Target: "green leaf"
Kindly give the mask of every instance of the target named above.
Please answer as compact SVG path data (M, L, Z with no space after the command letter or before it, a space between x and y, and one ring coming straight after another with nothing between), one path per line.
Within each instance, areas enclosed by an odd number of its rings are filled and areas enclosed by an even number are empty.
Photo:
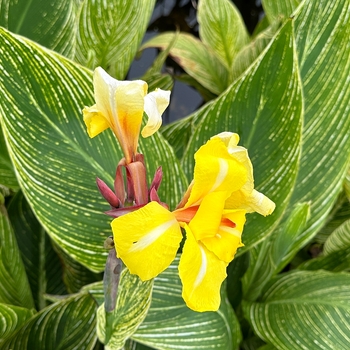
M262 5L267 18L268 18L269 22L272 23L277 20L282 18L289 17L298 6L301 2L301 0L277 0L279 1L271 0L262 0Z
M300 247L295 247L294 243L299 234L302 232L310 215L309 211L310 207L310 203L297 203L289 216L280 227L269 237L250 251L251 256L249 268L243 279L244 283L244 297L248 300L255 300L259 295L261 291L271 278L283 269L289 261L284 259L285 255L294 256L298 251Z
M316 241L323 245L333 231L348 219L350 218L350 202L347 198L346 193L341 193L328 216L325 225L317 232L317 236L315 238Z
M53 249L49 238L34 215L22 193L20 191L11 201L8 209L8 213L18 244L18 245L32 293L36 308L40 310L46 306L45 293L54 294L64 294L66 291L62 279L62 269L61 262L57 255Z
M106 313L104 304L100 305L97 312L97 333L100 340L105 345L106 349L114 349L112 350L122 349L125 342L135 331L145 318L151 302L153 280L142 282L139 277L135 275L131 275L128 269L124 269L121 275L119 286L118 288L117 303L114 311Z
M322 271L296 271L275 278L265 290L258 303L244 303L245 314L259 337L281 350L320 349L346 349L350 341L349 335L350 329L348 320L350 316L350 275L343 273L333 273Z
M141 49L145 49L151 47L157 47L165 50L177 35L177 39L170 51L171 57L192 77L214 94L218 95L228 86L228 72L219 59L211 49L205 45L198 39L188 34L181 33L179 34L168 32L157 36L151 39L142 45Z
M33 299L31 293L31 291L15 237L4 205L0 202L0 282L0 303L4 303L24 307L30 309L34 307Z
M109 209L96 188L95 177L103 178L112 187L116 166L123 155L112 133L108 130L92 140L88 138L82 116L82 107L94 105L92 94L92 73L58 55L40 48L34 43L1 30L0 35L0 67L5 73L0 78L0 89L2 96L0 107L0 116L4 132L23 192L38 219L50 236L64 250L76 260L93 271L102 271L106 260L106 252L103 248L103 242L110 234L110 219L102 213ZM163 169L163 181L159 191L160 198L174 208L181 197L186 185L186 180L172 149L159 133L149 138L140 140L140 152L145 154L149 182L160 165Z
M317 258L309 260L299 266L298 265L298 269L307 270L315 270L322 269L336 272L350 269L350 218L334 230L334 231L325 242L324 247L323 254Z
M187 145L194 128L193 124L194 120L192 116L187 117L179 120L173 123L164 126L161 129L162 134L166 140L170 143L179 159L183 156L184 151Z
M232 79L238 78L257 58L263 51L276 33L281 23L277 22L268 27L263 31L256 36L250 43L245 46L239 51L235 57L231 68L232 74Z
M222 288L222 300L220 308L217 312L207 312L201 313L190 310L185 304L181 296L181 282L178 275L178 271L179 255L168 269L159 275L155 280L152 297L152 303L145 320L136 331L131 338L143 344L162 350L170 350L178 348L185 349L220 349L224 350L237 348L241 338L239 323L226 297L225 288Z
M13 167L8 153L7 148L3 134L2 129L0 124L0 185L4 186L10 189L15 192L18 191L19 187Z
M72 296L71 297L51 305L47 307L33 317L22 327L4 342L4 349L11 349L15 350L30 349L42 350L53 349L80 349L93 350L96 342L96 306L94 301L90 295L86 294Z
M324 254L327 255L349 247L350 245L350 219L346 221L335 230L330 236L327 240L324 245Z
M100 66L107 70L110 74L118 79L124 79L128 71L144 35L154 7L155 0L135 0L131 1L117 0L106 1L100 0L86 0L83 3L80 15L79 30L75 60L83 65L93 68Z
M306 1L298 10L295 20L295 26L296 46L300 68L300 74L303 86L304 108L305 112L303 130L302 151L297 182L291 201L291 206L298 202L311 202L311 217L304 232L300 235L295 243L301 248L315 235L325 222L342 188L342 184L347 171L350 159L350 112L347 102L350 98L349 80L350 62L348 58L350 54L350 47L344 39L350 36L350 22L348 16L350 9L350 2L346 0L338 0L330 2L326 0L320 1Z
M200 121L193 133L183 159L183 166L189 180L192 176L194 164L193 155L198 148L214 135L224 131L237 132L241 138L240 144L248 149L254 169L255 187L270 198L276 203L276 209L273 215L265 218L257 214L249 215L243 235L243 242L245 246L240 252L250 248L269 234L283 214L289 200L294 184L298 168L300 146L302 109L301 90L296 59L293 49L292 22L288 21L281 29L261 56L241 78L231 85L229 89L213 102L207 104L193 115Z
M102 279L102 275L94 273L81 264L75 260L69 255L62 250L56 243L53 247L59 257L60 261L62 265L62 272L64 284L69 294L70 293L76 293L84 286L91 283L98 281Z
M30 1L24 0L0 0L0 26L4 27L13 32L24 36L46 47L62 54L68 57L73 57L75 51L76 35L77 17L79 8L76 2L69 0L56 1L54 0L34 0Z
M34 311L29 309L11 305L0 304L0 348L4 341L9 337L18 329L22 327L33 315Z
M198 9L199 35L204 44L211 48L217 55L225 66L230 71L235 57L240 50L249 42L249 36L240 13L230 0L221 0L219 5L211 0L202 0L199 2Z
M350 166L349 168L346 175L344 182L344 189L346 194L349 201L350 203Z

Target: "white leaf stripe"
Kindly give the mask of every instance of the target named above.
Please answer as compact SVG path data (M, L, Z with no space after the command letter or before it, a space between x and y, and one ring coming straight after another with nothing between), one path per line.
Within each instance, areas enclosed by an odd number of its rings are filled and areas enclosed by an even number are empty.
M298 238L295 243L298 247L304 246L324 223L340 191L350 160L350 112L348 102L350 98L350 83L349 79L350 63L348 59L350 52L350 47L344 39L350 36L350 3L346 0L307 2L299 8L299 12L296 17L295 31L296 35L296 47L299 58L305 109L305 121L303 131L303 141L300 165L297 181L298 185L292 196L291 205L303 201L311 201L311 216L307 228Z
M2 342L14 332L21 327L25 322L31 318L35 311L24 308L19 307L11 305L0 304L0 321L2 326L0 329L0 347Z
M96 271L102 270L105 263L106 253L103 248L103 240L110 235L109 218L103 214L109 207L102 199L95 184L96 175L112 185L116 164L123 157L118 145L111 132L106 132L92 140L88 137L83 123L81 110L84 106L93 104L92 93L92 73L59 56L47 51L24 39L18 39L2 29L0 37L0 67L4 73L0 78L0 90L3 97L0 107L0 115L10 153L21 187L33 210L48 233L61 247L82 264ZM159 192L161 198L173 208L180 199L183 192L186 181L172 150L159 134L147 139L140 139L140 149L145 151L149 182L158 167L163 166L163 182Z
M348 320L350 316L350 278L348 274L319 271L306 272L301 270L293 273L286 274L272 281L259 302L245 305L245 312L255 330L260 337L271 343L280 349L292 350L307 349L346 349L350 341L350 329Z
M62 348L81 348L89 350L93 350L96 342L96 306L95 302L89 294L80 294L48 306L30 319L27 323L4 342L3 348L16 350L25 349L31 349L44 350L53 348L57 349ZM60 329L60 332L52 331Z
M58 2L54 2L43 0L34 0L27 2L20 3L9 0L0 0L0 25L16 33L27 37L46 47L62 54L68 57L73 57L75 52L76 34L76 29L78 22L77 14L79 5L73 1L69 0L63 0Z
M118 79L124 79L132 62L146 30L151 15L155 4L155 0L137 0L131 1L119 0L105 1L101 0L93 1L83 1L83 3L80 15L79 30L76 55L75 59L82 64L93 68L100 66L107 68L110 73Z
M147 313L151 303L153 280L142 282L139 277L135 275L131 275L127 269L124 269L122 273L118 290L118 296L116 308L113 312L113 316L111 328L112 335L108 343L105 338L106 324L104 304L101 304L97 312L97 332L99 339L111 349L120 349L123 347L124 343L135 331L143 321Z

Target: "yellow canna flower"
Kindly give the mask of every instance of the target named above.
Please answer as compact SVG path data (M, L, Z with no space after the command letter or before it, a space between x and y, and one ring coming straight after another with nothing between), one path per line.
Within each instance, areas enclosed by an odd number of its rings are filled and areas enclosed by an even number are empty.
M159 89L147 94L148 86L146 82L140 80L130 81L119 81L111 77L100 67L95 69L93 78L94 88L94 95L96 104L91 107L85 107L83 111L84 121L87 127L88 134L92 138L108 128L111 128L118 140L121 146L126 159L126 163L132 162L137 151L138 140L142 121L144 111L149 119L142 131L142 136L146 137L150 136L158 130L162 123L161 115L168 106L170 98L170 91L166 91Z
M274 209L274 203L262 194L254 190L252 167L246 149L238 145L239 138L237 134L223 133L214 137L198 150L195 155L194 179L176 210L170 212L157 202L151 202L139 209L113 220L111 224L118 258L122 259L131 272L139 275L142 280L147 280L155 277L169 266L176 254L182 239L181 228L185 229L186 237L179 265L179 273L183 286L183 297L188 307L196 311L216 311L220 305L220 287L226 276L226 267L233 258L238 248L243 245L241 239L246 213L254 210L268 216Z

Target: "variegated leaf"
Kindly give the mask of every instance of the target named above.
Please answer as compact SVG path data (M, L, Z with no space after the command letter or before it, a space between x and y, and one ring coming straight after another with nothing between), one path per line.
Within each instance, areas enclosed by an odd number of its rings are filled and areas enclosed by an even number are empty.
M76 31L78 20L78 14L80 5L77 1L65 0L58 1L54 0L34 0L30 1L24 0L0 0L0 26L4 27L13 32L24 36L44 46L62 54L68 57L74 57L76 40Z
M219 4L210 0L202 0L199 2L198 9L199 35L204 44L211 48L230 72L235 57L240 50L249 42L249 36L243 20L239 12L233 3L228 0L220 0Z
M14 233L8 217L8 215L4 205L0 201L0 303L2 303L29 308L30 309L34 308L34 304L30 288L23 263L20 254Z
M88 294L79 294L55 303L47 307L33 317L4 341L2 348L15 350L30 349L42 350L53 349L80 349L93 350L96 342L96 305L92 297Z
M177 36L176 41L170 51L171 57L192 77L214 94L218 95L227 87L228 81L228 71L213 51L198 39L188 34L180 33L181 34L170 33L164 33L151 39L142 45L141 49L145 49L151 47L158 47L164 50L173 41L175 36Z
M332 273L324 271L295 271L275 278L267 287L257 303L244 303L244 313L256 333L264 340L272 344L277 348L281 350L322 349L346 349L350 341L350 325L349 321L350 315L350 276L346 273Z
M107 1L99 0L84 0L80 14L78 39L77 44L76 61L92 69L101 66L118 79L124 79L128 71L144 35L154 7L155 0L135 0L131 1L121 0L111 0Z
M95 182L96 177L100 177L112 186L117 163L122 157L122 153L112 132L106 131L94 139L89 139L82 117L82 107L94 105L91 72L58 55L44 49L29 41L0 30L0 67L4 73L0 78L0 90L3 97L0 106L0 117L12 160L16 168L20 185L28 201L42 225L53 239L76 260L94 271L102 271L107 255L103 247L103 242L110 234L110 219L102 213L110 208L98 192ZM186 184L186 180L171 148L159 133L149 138L140 140L140 151L144 153L148 168L148 180L150 181L159 165L163 167L163 180L159 193L160 197L173 208L180 199Z

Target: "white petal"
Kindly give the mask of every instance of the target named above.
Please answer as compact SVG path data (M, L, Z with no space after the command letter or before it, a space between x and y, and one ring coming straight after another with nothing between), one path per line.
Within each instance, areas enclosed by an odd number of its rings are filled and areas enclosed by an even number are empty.
M156 90L146 95L144 101L144 110L148 117L148 121L146 125L143 129L141 133L143 137L147 137L152 135L158 130L161 125L162 121L161 117L166 108L168 107L170 99L170 91L160 90L162 89L156 89Z

